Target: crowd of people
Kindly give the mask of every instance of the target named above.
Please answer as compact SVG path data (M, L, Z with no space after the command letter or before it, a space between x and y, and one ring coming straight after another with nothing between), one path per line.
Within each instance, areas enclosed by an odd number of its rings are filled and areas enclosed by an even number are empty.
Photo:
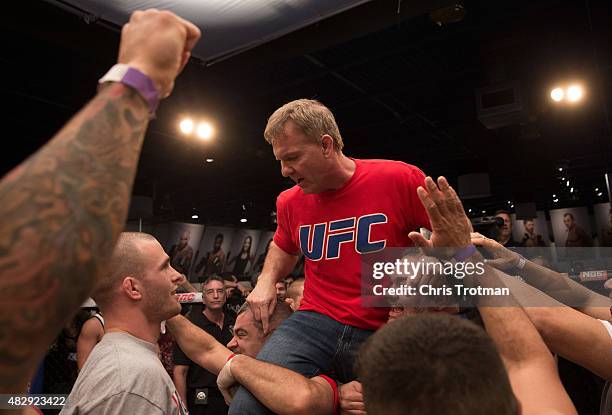
M284 104L270 116L264 134L284 175L296 184L277 197L277 228L255 286L247 286L229 276L210 275L202 285L203 307L192 307L185 317L176 296L180 289L194 290L179 269L193 259L187 250L175 264L152 235L122 231L144 131L160 100L168 96L200 33L195 26L167 11L136 11L122 30L118 64L101 81L100 92L51 141L0 182L4 224L1 234L0 307L4 325L0 343L0 394L23 394L47 348L89 295L93 296L101 315L85 323L76 357L80 370L61 414L183 414L190 413L275 414L576 414L577 408L560 379L555 355L574 362L608 381L601 396L600 413L611 414L612 346L611 301L505 247L507 232L498 242L474 232L458 196L444 177L433 180L416 167L399 161L354 159L343 154L343 139L331 111L318 101L301 99ZM462 288L511 289L501 305L487 296L473 296L471 317L449 308L405 307L390 320L389 309L363 306L361 293L362 260L387 248L412 246L443 264L470 264L483 271L479 278L463 278ZM171 374L161 363L157 341L166 329L176 341ZM305 278L285 281L302 256ZM238 308L225 308L230 297L247 298ZM252 258L239 254L233 264L235 270ZM414 286L439 283L419 275Z

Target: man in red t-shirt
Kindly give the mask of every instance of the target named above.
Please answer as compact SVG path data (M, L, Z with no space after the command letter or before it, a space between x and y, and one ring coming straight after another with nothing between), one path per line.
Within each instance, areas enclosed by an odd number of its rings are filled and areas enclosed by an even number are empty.
M419 168L397 161L352 159L342 154L343 142L333 113L318 101L302 99L288 103L273 113L269 120L264 134L281 166L282 176L291 178L297 185L279 194L277 201L277 228L256 287L247 299L256 320L262 321L264 331L268 332L269 318L276 305L276 283L290 274L301 253L305 256L305 277L304 296L299 310L275 331L257 357L296 371L308 378L323 373L331 373L343 383L353 380L353 357L362 342L387 320L388 308L365 308L361 304L361 257L391 247L411 246L408 232L429 226L429 220L416 192L418 186L423 185L425 176ZM230 407L230 414L256 414L269 413L244 389L240 389Z

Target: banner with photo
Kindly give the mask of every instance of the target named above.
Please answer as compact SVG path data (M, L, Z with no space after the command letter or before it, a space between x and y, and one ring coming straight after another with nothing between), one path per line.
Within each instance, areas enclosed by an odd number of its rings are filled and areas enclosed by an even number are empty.
M544 211L537 211L537 217L532 219L520 220L516 220L516 214L511 214L512 224L512 236L514 241L521 247L544 247L550 245L550 241L545 213Z
M261 231L252 229L241 229L236 231L231 246L225 268L225 271L230 272L240 280L249 280L248 276L256 260L256 251L260 238Z
M575 208L556 209L550 211L551 221L555 243L557 247L566 247L570 248L581 247L589 247L593 246L592 233L588 212L586 207L573 207Z
M612 213L610 203L601 203L593 206L596 226L596 232L598 236L599 242L599 246L608 247L612 247Z
M209 276L213 274L221 275L227 261L227 257L236 229L224 227L209 226L207 227L201 240L196 255L196 259L189 278L191 282L201 282Z
M260 237L260 241L258 245L257 250L254 256L255 260L251 268L251 274L256 274L260 273L263 268L264 261L268 251L270 243L272 242L273 238L275 232L271 231L267 231L265 232L261 232Z
M158 231L163 231L163 235L154 235L160 242L169 256L171 265L179 272L188 276L195 259L195 247L197 247L202 235L204 229L203 225L174 222L167 227L158 229Z

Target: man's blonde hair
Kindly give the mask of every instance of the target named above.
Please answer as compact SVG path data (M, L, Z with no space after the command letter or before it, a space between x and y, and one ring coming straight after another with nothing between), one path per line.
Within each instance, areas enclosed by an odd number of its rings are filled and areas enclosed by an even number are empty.
M264 136L267 142L271 144L282 135L285 123L290 119L307 136L320 143L322 136L326 134L332 137L335 150L341 152L343 148L343 141L334 117L331 111L319 101L307 99L300 99L289 102L278 109L269 117L264 133Z

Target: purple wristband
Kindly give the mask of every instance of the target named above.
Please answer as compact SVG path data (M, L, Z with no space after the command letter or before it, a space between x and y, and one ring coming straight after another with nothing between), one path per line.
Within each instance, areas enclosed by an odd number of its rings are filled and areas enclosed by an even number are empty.
M149 104L151 114L155 114L159 101L159 93L155 87L155 86L150 78L141 72L135 69L130 67L124 76L121 82L136 89L145 99Z
M150 78L140 71L125 64L115 64L99 81L100 84L111 81L112 82L120 82L134 89L146 100L149 105L149 113L152 119L153 118L159 102L159 92Z
M460 249L453 255L453 259L457 261L462 261L469 257L473 255L477 250L475 246L471 244L466 247Z

